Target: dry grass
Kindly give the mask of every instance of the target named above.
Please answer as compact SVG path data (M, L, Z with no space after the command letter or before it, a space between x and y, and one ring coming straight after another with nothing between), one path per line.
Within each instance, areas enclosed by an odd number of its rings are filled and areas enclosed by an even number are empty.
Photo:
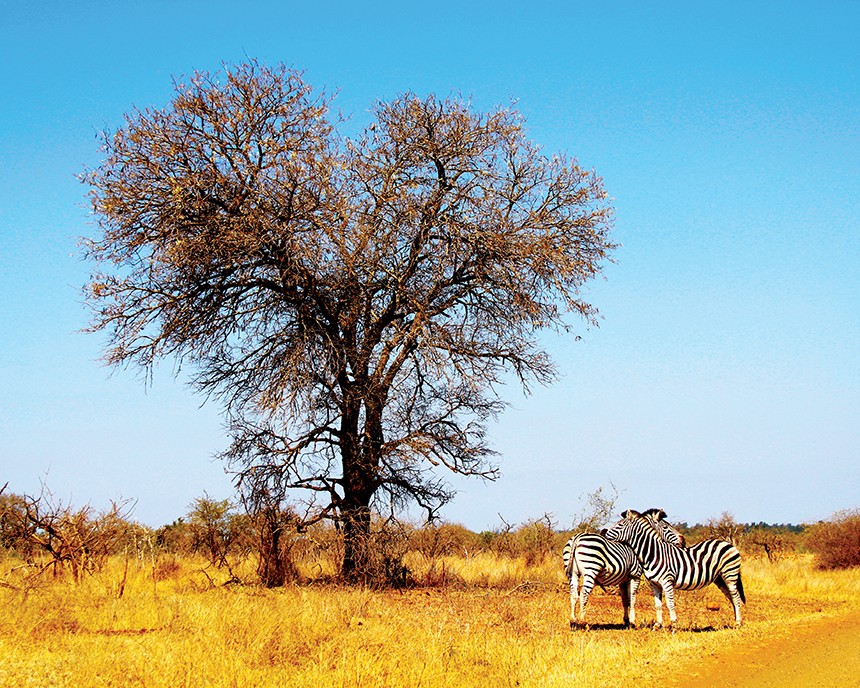
M122 559L113 560L104 571L76 585L68 580L43 578L38 588L24 589L21 571L5 575L12 562L0 562L0 580L19 589L0 586L0 685L33 686L361 686L592 686L596 688L662 680L703 656L792 631L792 627L811 616L834 615L860 603L860 570L816 571L809 558L789 558L773 565L752 559L745 562L744 580L748 601L743 629L730 630L731 609L716 589L678 594L678 610L682 631L674 633L616 629L622 614L616 596L595 594L588 610L596 629L572 632L568 628L568 598L560 563L551 559L530 568L522 561L483 556L432 562L415 557L410 563L414 569L444 571L453 586L382 592L317 584L266 590L250 586L222 585L227 575L203 570L204 562L171 558L131 564L126 576ZM653 603L644 585L638 603L640 621L653 621Z

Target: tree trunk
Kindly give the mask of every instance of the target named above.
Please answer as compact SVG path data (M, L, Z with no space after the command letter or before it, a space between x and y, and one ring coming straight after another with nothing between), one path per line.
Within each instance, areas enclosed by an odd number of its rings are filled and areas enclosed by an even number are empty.
M341 422L341 441L340 445L343 474L344 497L340 507L343 527L344 553L341 572L343 579L351 583L370 584L378 581L381 574L381 553L371 531L371 500L379 485L379 471L383 441L382 417L386 401L386 393L365 382L357 386L347 382L344 386L344 396L351 401L346 405ZM363 423L360 410L363 406ZM375 389L371 394L369 387Z
M343 469L343 482L344 496L340 506L340 516L343 527L344 551L341 573L344 580L351 583L371 584L376 575L374 568L374 546L371 530L371 514L370 503L376 488L376 471L378 464L378 457L369 456L366 439L367 423L366 417L364 432L360 432L360 407L367 402L348 385L346 396L351 397L351 402L347 406L341 421L341 457Z
M342 511L344 546L344 553L342 565L342 577L349 583L371 584L375 575L373 564L373 545L371 533L371 514L368 497L367 504L352 504L344 507Z

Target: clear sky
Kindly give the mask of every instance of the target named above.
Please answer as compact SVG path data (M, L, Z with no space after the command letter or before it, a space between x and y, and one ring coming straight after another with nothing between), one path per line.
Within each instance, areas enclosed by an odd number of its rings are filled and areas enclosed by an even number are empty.
M602 176L616 208L617 260L588 291L603 317L599 328L578 327L582 341L548 335L544 341L563 375L555 385L525 398L517 387L504 391L511 407L491 429L503 473L497 484L456 481L462 492L442 516L478 529L552 513L565 526L582 507L582 496L611 483L621 492L618 508L662 506L673 520L696 522L730 511L740 521L803 522L860 506L860 35L859 2L433 2L119 2L0 1L0 482L15 492L37 493L41 479L62 499L104 509L111 499L137 499L134 518L158 526L184 514L195 496L231 497L231 484L213 455L227 445L217 406L194 396L166 362L147 389L134 370L109 371L98 363L103 336L78 333L89 321L79 292L91 268L80 259L76 238L95 233L78 173L99 163L97 130L118 128L129 108L167 105L173 77L251 58L303 68L308 82L339 94L335 104L360 124L372 104L409 90L419 94L461 92L484 110L516 100L532 138L549 152L565 151Z

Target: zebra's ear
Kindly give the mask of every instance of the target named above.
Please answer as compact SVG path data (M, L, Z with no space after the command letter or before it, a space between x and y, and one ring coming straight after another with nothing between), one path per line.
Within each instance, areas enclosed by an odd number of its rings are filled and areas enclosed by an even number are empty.
M655 509L655 516L659 522L660 519L661 520L665 520L667 516L666 512L662 509L657 508L659 509Z
M640 515L636 510L628 509L622 513L622 519L634 519Z

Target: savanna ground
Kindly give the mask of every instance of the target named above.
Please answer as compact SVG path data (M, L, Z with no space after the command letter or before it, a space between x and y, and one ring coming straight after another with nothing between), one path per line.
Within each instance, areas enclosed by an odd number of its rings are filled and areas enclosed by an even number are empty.
M275 589L227 583L228 573L191 556L158 556L148 560L113 557L102 570L75 583L66 576L43 575L24 586L27 574L12 558L0 562L0 685L31 686L399 686L613 686L649 683L719 685L713 677L732 673L733 662L750 676L772 671L749 653L773 651L784 643L801 642L818 629L860 618L860 569L819 571L809 555L791 555L774 562L747 556L742 570L747 598L742 629L733 629L730 606L716 589L678 593L679 632L622 629L619 597L597 591L588 605L592 629L570 631L567 586L558 557L527 564L525 560L483 553L470 557L444 557L430 562L413 552L408 566L438 584L399 591L345 587L319 581ZM636 607L640 625L654 622L653 600L646 584L642 586Z

